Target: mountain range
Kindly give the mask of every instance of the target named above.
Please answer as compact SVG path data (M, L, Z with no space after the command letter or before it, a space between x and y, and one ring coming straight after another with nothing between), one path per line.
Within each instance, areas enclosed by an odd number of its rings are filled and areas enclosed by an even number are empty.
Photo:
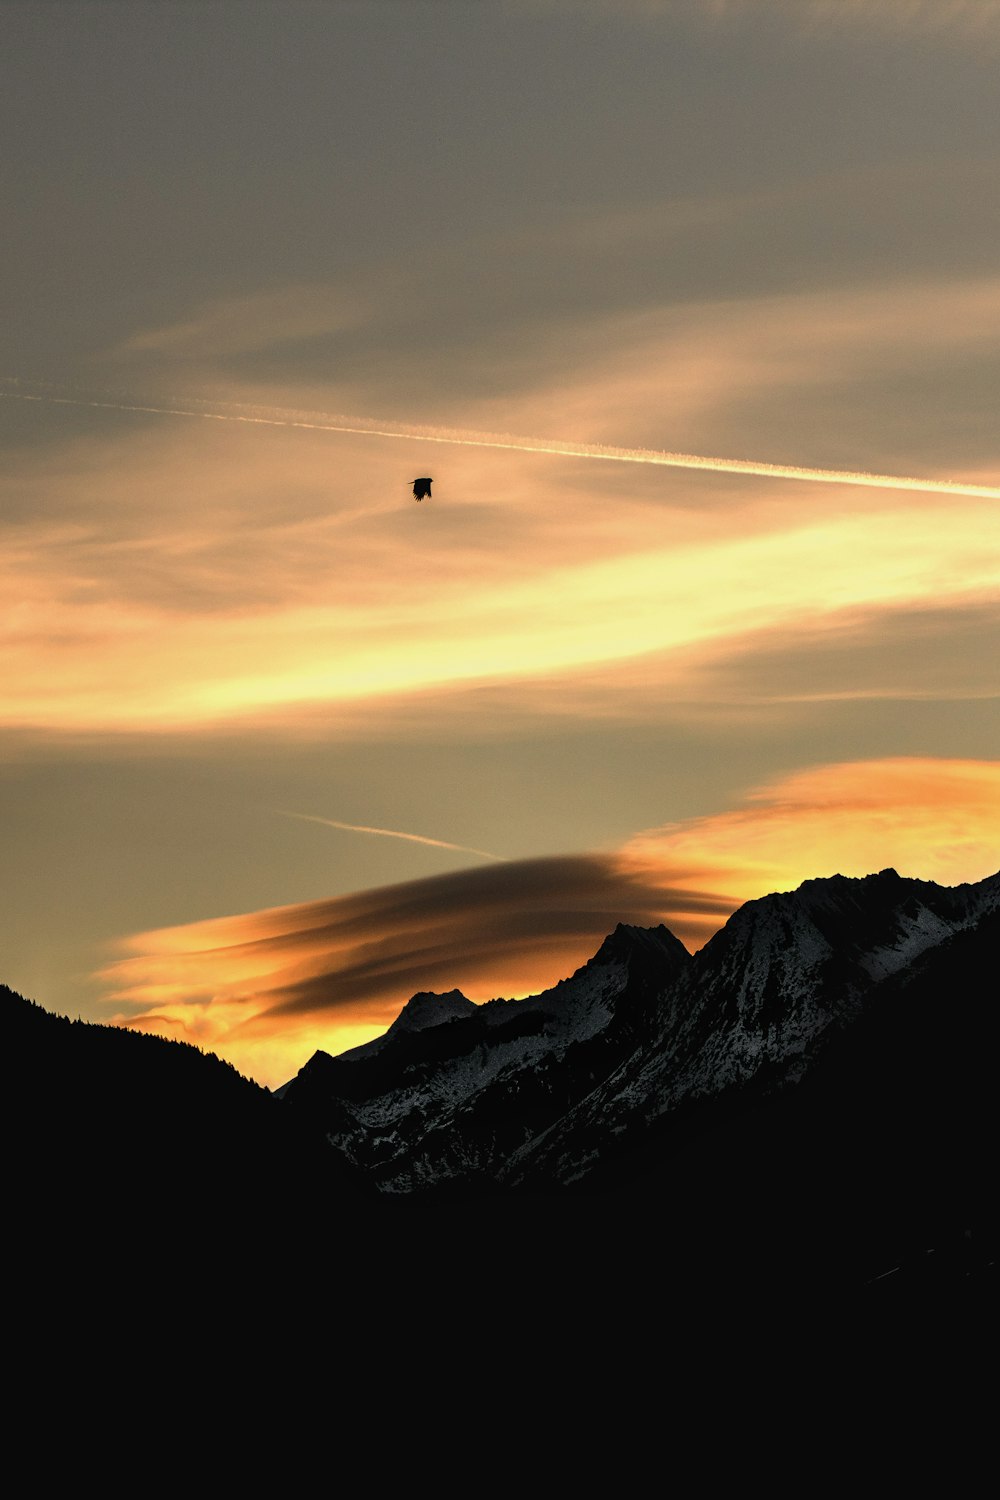
M384 1036L335 1058L319 1051L274 1095L194 1048L116 1029L67 1022L4 990L0 1015L12 1069L8 1099L15 1210L37 1249L65 1224L87 1222L145 1239L196 1235L200 1243L246 1244L247 1237L317 1266L345 1260L380 1284L407 1268L445 1261L471 1285L512 1279L527 1296L581 1296L583 1287L675 1284L689 1288L737 1283L756 1297L881 1298L976 1295L996 1277L997 987L1000 875L951 889L884 870L860 880L834 876L748 903L693 957L667 929L618 926L584 967L540 995L476 1005L459 992L414 995Z

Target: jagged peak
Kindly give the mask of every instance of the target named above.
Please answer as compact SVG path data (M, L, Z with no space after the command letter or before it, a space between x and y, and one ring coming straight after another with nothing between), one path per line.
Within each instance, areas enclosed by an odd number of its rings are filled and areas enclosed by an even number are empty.
M838 874L808 879L792 890L771 893L749 901L737 909L697 956L699 966L710 965L717 954L751 944L761 949L786 949L793 931L800 935L795 942L839 946L843 931L860 949L873 942L877 948L889 941L888 930L881 931L878 924L893 921L901 932L904 922L910 929L925 907L931 912L926 921L952 921L1000 905L1000 875L992 875L978 882L950 887L926 880L900 875L893 867L887 867L877 872L855 877Z
M474 1013L478 1007L457 988L445 993L419 992L411 997L389 1029L391 1033L398 1030L412 1031L424 1030Z
M827 890L843 890L850 887L862 887L910 885L925 885L933 883L902 876L892 866L861 876L846 876L839 872L823 877L812 877L802 882L792 893L772 893L778 895Z
M607 936L589 963L598 964L626 960L638 951L673 955L682 961L691 957L688 951L676 936L662 923L648 928L619 922L612 933Z

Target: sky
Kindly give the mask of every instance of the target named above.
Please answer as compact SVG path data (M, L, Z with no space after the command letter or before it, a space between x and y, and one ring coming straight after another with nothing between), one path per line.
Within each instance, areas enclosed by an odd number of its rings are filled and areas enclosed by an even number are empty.
M0 622L0 980L52 1010L189 1039L275 1087L320 1047L335 1053L379 1034L416 990L460 988L475 1001L544 989L586 961L617 922L666 923L694 951L746 900L815 877L882 870L956 885L1000 869L1000 450L996 394L1000 386L1000 4L990 0L280 0L6 0L1 6ZM431 474L433 498L415 504L409 486Z

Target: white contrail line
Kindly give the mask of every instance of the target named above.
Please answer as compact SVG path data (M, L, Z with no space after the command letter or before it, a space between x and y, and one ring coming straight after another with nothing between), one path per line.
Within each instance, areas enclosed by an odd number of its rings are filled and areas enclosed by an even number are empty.
M1000 499L1000 486L985 486L952 481L871 473L863 471L841 471L637 448L630 449L601 444L570 443L559 440L404 424L372 418L332 416L327 420L314 420L324 413L299 414L279 408L249 408L245 411L223 411L181 406L166 406L0 390L0 396L18 400L290 428L582 458L815 482Z
M293 812L282 812L284 816L321 824L335 829L394 838L438 848L470 853L486 859L498 862L508 862L506 858L487 851L401 831L363 825L356 825L346 822Z

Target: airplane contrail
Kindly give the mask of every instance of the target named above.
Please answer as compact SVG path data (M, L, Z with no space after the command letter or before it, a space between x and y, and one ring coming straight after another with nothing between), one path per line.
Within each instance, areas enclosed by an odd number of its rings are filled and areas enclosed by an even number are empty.
M387 420L320 413L301 413L281 408L250 407L224 411L197 404L170 406L0 389L0 396L18 400L290 428L553 455L815 482L1000 499L1000 486L986 486L953 481L774 464L765 462L598 444L572 443L559 440L399 423ZM22 384L8 377L6 384Z
M283 812L284 816L312 822L338 829L372 835L384 836L438 848L470 853L486 859L498 862L508 862L505 858L490 852L449 842L405 832L364 825L356 825L341 821L293 812Z

